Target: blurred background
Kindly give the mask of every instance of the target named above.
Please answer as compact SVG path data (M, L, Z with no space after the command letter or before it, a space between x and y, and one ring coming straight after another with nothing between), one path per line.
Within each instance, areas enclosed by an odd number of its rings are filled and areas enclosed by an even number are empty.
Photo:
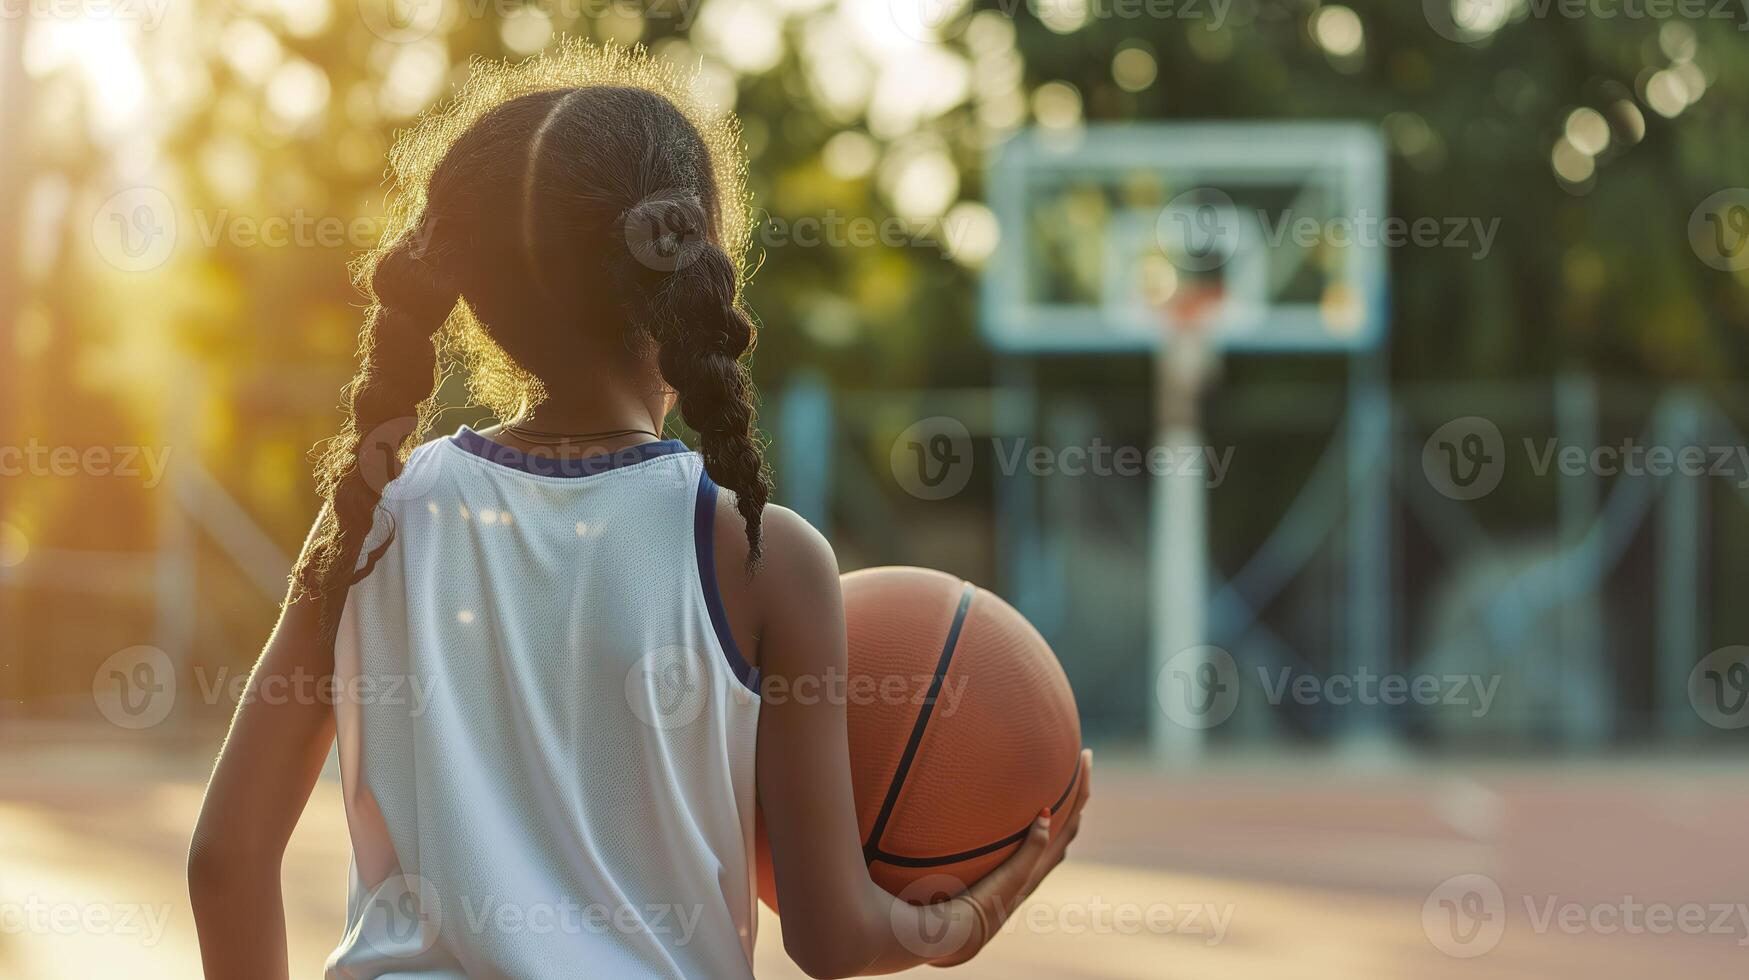
M468 76L470 57L527 57L567 36L636 44L691 70L707 103L743 119L759 219L748 299L763 327L753 363L780 501L823 528L845 565L928 564L988 585L1030 616L1060 654L1100 761L1099 790L1075 856L966 976L1209 977L1741 976L1749 944L1743 728L1749 727L1749 509L1749 7L1700 0L993 0L8 0L0 20L0 977L196 976L199 961L182 885L182 858L207 771L315 510L307 454L335 429L363 308L345 265L381 233L392 135ZM340 934L348 847L336 780L323 780L285 863L294 975L314 974ZM794 976L768 914L759 946L760 975ZM440 430L486 421L455 381Z

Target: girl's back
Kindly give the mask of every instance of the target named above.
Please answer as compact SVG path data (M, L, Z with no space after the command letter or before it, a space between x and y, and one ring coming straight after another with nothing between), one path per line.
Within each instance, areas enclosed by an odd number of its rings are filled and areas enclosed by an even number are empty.
M340 758L355 859L346 938L330 961L330 977L372 976L407 968L469 976L748 976L756 917L748 858L753 827L754 755L758 711L754 674L736 650L716 589L712 542L717 493L698 457L676 441L650 442L603 456L561 461L520 452L467 430L422 446L385 492L372 571L351 589L336 645Z

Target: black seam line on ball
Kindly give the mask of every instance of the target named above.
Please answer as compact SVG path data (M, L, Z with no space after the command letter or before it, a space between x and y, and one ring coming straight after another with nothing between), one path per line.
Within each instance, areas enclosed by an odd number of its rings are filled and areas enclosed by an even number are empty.
M921 868L945 865L971 859L1014 844L1022 840L1030 830L1030 823L1026 828L997 841L969 850L950 855L930 857L913 857L891 854L876 848L866 856L869 862L878 862L899 867ZM1076 785L1080 772L1079 757L1077 765L1066 788L1051 808L1053 815L1061 809Z
M975 593L975 586L965 582L958 606L935 670L928 693L920 709L904 751L864 848L865 860L871 860L879 851L878 844L890 819L905 778L913 762L953 657L968 612Z

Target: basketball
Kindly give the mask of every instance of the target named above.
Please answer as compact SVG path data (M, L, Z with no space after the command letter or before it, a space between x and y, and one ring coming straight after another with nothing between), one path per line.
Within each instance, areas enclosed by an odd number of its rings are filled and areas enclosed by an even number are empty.
M1070 684L1045 640L1025 618L993 593L944 572L912 567L885 567L856 571L841 577L848 639L849 680L846 689L850 762L859 827L872 878L886 890L916 902L933 901L978 880L1013 853L1042 807L1057 812L1073 797L1081 747L1079 718ZM756 833L760 898L777 910L775 887L762 820Z

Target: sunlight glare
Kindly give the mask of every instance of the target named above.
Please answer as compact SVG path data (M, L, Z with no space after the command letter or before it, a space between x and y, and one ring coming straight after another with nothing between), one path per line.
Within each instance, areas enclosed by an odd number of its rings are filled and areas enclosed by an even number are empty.
M268 109L291 126L299 126L314 119L326 109L330 96L330 82L322 69L308 61L294 59L288 61L275 71L268 84L266 93Z
M878 176L880 186L899 216L910 219L926 219L938 217L957 199L959 188L959 173L952 161L935 140L919 140L906 144L896 144L882 162Z
M846 123L862 114L868 103L874 80L866 58L856 42L850 25L839 16L818 16L810 20L805 27L802 51L811 92L823 111Z
M27 73L40 78L68 68L76 72L86 93L93 130L112 139L139 124L146 93L144 71L125 24L117 19L46 20L27 36L24 60Z
M766 5L756 0L715 0L701 10L693 35L695 42L717 56L732 69L741 74L758 75L769 71L779 63L785 51L781 18Z
M1338 5L1321 7L1313 16L1312 25L1313 35L1321 47L1330 54L1337 57L1349 57L1360 51L1364 44L1365 34L1364 27L1357 14L1350 8Z
M918 129L921 123L940 116L963 103L970 93L971 71L969 64L953 52L939 48L921 48L907 57L885 65L879 73L868 109L870 130L878 137L893 138Z

